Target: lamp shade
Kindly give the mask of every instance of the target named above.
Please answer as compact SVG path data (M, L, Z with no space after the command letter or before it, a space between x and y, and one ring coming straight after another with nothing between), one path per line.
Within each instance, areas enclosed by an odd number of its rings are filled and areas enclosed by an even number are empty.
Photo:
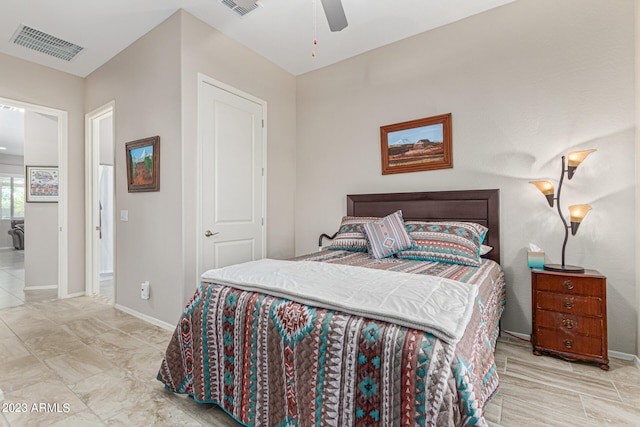
M547 180L540 180L538 181L531 181L530 183L536 186L540 192L544 195L548 202L551 207L553 207L554 193L555 191L553 183Z
M581 222L588 212L592 209L591 205L587 204L579 204L577 205L573 205L569 206L570 218L572 235L575 235Z
M571 179L577 168L588 155L593 152L598 151L595 149L588 149L590 150L585 150L572 152L568 153L567 157L568 165L568 179Z

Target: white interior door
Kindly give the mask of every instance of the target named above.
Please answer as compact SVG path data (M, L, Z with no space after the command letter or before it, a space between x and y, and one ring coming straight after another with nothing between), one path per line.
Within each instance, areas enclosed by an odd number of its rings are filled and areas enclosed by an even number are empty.
M201 80L199 84L199 126L201 192L200 251L200 272L215 268L263 258L265 253L265 231L264 216L265 208L263 119L265 105L258 100L227 87L220 87L214 83Z
M100 293L102 293L102 289L112 284L114 269L114 240L113 235L114 201L114 176L113 172L114 166L111 164L101 164L99 166L99 208L99 269L101 288Z
M115 296L114 251L115 224L113 209L115 200L113 188L114 138L114 112L115 104L111 102L85 115L86 139L85 143L86 165L86 249L86 285L85 294L90 295L104 295L113 301Z

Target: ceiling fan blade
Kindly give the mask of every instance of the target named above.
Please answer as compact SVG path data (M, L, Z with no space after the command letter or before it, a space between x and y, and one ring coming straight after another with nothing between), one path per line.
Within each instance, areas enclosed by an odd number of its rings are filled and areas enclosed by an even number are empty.
M340 31L345 28L348 24L344 11L341 0L321 0L329 26L331 31L334 32Z

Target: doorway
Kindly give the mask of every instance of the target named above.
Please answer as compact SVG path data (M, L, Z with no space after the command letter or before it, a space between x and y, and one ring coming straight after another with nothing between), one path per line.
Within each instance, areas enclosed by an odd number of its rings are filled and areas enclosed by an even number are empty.
M115 227L114 156L114 101L87 114L85 119L86 137L86 196L87 200L86 215L87 256L86 261L86 295L102 295L114 303L115 301Z
M266 102L199 73L198 92L198 198L199 204L197 212L198 258L198 277L205 270L263 258L266 252L266 225L265 221L266 203L265 151L266 141L266 132L264 128L266 119Z
M29 133L25 138L26 145L23 166L48 166L58 174L51 183L57 186L57 200L53 203L25 203L24 247L26 252L24 266L24 289L31 290L53 289L59 299L73 296L68 293L68 253L67 204L68 200L67 185L68 112L10 99L0 98L0 104L23 111L25 116L25 133ZM29 233L37 233L39 244L29 250ZM46 145L32 146L29 141L39 142L46 141ZM28 179L25 183L25 191L29 192ZM55 253L56 257L52 258L51 253ZM46 269L40 268L46 264Z

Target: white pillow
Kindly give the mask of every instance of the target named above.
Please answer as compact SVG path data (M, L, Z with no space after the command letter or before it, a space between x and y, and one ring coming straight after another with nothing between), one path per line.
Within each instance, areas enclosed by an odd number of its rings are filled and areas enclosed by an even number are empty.
M486 245L481 245L480 251L480 255L483 256L489 253L493 248L493 247Z

